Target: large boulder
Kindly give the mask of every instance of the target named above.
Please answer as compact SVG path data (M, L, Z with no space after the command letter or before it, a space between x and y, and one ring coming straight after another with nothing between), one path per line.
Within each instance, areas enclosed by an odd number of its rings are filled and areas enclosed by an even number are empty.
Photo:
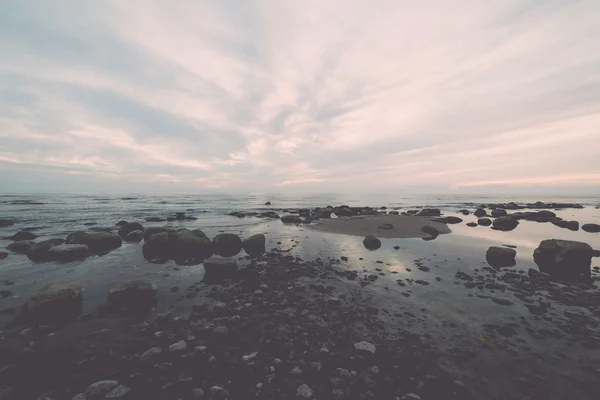
M47 261L61 261L66 262L84 259L90 255L90 251L88 246L81 244L60 244L62 245L53 246L49 247L47 251L46 250Z
M226 278L236 272L238 267L235 259L226 257L212 257L204 260L205 278L204 277L205 282L212 282L220 280Z
M120 235L109 233L88 234L79 230L67 236L66 241L67 244L80 244L88 246L91 252L102 253L121 247L123 241Z
M225 257L229 257L237 255L241 251L242 247L242 242L239 236L235 234L229 233L223 233L217 235L213 240L214 253Z
M254 256L258 256L266 251L266 239L264 234L255 234L245 239L242 243L243 248L248 255Z
M7 239L9 239L15 241L26 241L33 240L37 238L37 235L32 232L26 231L19 231L12 236Z
M516 258L516 252L513 248L499 247L493 246L489 247L486 253L486 259L489 265L496 267L511 267L516 265L515 256Z
M422 239L426 241L430 241L436 239L439 235L440 234L437 228L430 226L425 226L421 228L421 231L430 235L431 236L423 237Z
M153 307L156 303L157 286L148 280L133 280L121 284L109 291L108 298L108 303L109 307L114 308L123 309L121 308L133 309Z
M487 214L486 210L482 208L478 208L474 211L474 215L479 218L486 216Z
M538 265L540 272L546 273L557 279L566 280L591 280L591 258L596 254L591 246L586 243L574 241L554 239L543 240L534 252L534 261Z
M482 226L488 226L492 225L492 220L488 218L479 218L478 220L478 224Z
M381 246L381 241L377 238L373 236L369 235L364 238L363 243L364 247L368 249L369 250L376 250L380 248Z
M140 230L136 230L129 232L123 239L124 241L129 242L139 242L143 239L144 235L144 231Z
M491 214L491 216L495 218L508 216L507 215L507 211L504 209L494 208L496 209L492 209Z
M213 247L210 241L203 232L199 230L191 231L186 231L188 230L169 234L171 245L173 259L179 264L192 265L202 263L203 260L212 256L213 254Z
M511 231L516 228L519 224L519 221L510 217L499 217L501 218L497 218L493 221L492 228L493 229L503 231Z
M581 229L589 233L599 233L600 231L600 225L598 224L593 223L590 223L582 225Z
M27 254L31 248L34 244L34 242L32 241L17 241L8 245L6 248L11 251L20 254Z
M173 257L173 247L170 238L169 232L160 232L152 235L145 242L143 246L142 251L144 258L150 261L157 262L165 262Z
M302 222L301 218L297 215L285 215L281 217L281 221L284 223L300 223Z
M25 303L21 310L21 314L24 320L32 324L44 324L55 323L78 316L82 310L82 290L80 286L71 284L61 283L55 283L44 286Z
M122 237L123 238L129 234L129 233L137 230L144 231L145 231L145 229L140 223L134 222L130 222L132 223L127 223L121 226L118 231L118 235Z

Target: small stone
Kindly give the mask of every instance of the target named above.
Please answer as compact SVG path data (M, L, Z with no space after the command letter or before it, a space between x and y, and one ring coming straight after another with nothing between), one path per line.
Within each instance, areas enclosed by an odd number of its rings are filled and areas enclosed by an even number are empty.
M336 398L340 399L341 398L344 396L344 391L341 389L337 388L332 391L332 395Z
M372 374L376 375L379 374L379 370L378 366L373 366L369 368L369 370Z
M223 394L223 392L226 390L222 387L218 386L214 385L216 386L211 387L210 391L212 395L216 395Z
M263 291L259 289L260 290L257 290L253 293L257 295L262 295L264 292Z
M297 389L297 396L300 397L307 399L311 398L313 394L313 392L311 388L307 385L305 384L301 384Z
M112 390L118 386L119 386L119 382L115 380L101 380L90 385L86 391L86 395L90 397L105 395Z
M127 395L127 393L132 389L124 385L119 385L108 393L106 396L106 399L118 399L123 397Z
M351 373L346 369L340 368L335 369L337 370L338 374L342 377L349 378L351 377Z
M326 347L322 347L320 350L321 353L329 353L329 349Z
M204 395L204 391L200 388L194 388L190 393L190 399L194 400L201 399Z
M262 289L266 289L264 290L268 289L268 285L264 284L261 284L260 287Z
M188 348L188 343L183 340L180 341L175 343L169 346L169 351L173 353L178 353L186 351Z
M79 393L72 397L72 400L87 400L87 397L85 393Z
M243 361L251 361L255 359L258 353L256 352L254 352L247 355L245 355L242 357Z
M421 400L423 399L419 396L413 393L409 393L409 394L403 396L402 399L403 400Z
M227 327L223 326L217 326L213 331L214 334L218 336L226 336L228 335L228 331Z
M302 370L297 366L295 366L290 372L291 375L300 375L302 374Z
M369 352L374 354L376 352L376 348L375 345L365 341L361 341L361 342L354 343L355 350Z
M241 322L241 317L238 315L232 317L228 320L228 324L233 325L239 325Z
M163 350L159 347L152 347L140 355L140 360L143 361L147 361L161 354Z

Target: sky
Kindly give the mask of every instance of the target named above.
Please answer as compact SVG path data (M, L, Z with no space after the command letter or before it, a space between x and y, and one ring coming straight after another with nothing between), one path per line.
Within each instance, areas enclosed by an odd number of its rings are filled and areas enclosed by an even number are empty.
M258 192L389 192L484 193L539 192L600 194L600 0L451 0L325 0L193 0L95 0L2 0L0 18L0 186L2 192Z

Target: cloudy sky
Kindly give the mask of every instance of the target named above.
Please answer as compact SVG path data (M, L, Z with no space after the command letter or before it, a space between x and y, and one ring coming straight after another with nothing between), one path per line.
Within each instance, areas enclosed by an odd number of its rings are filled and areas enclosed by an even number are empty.
M421 1L395 0L262 0L129 0L125 1L37 0L3 0L0 15L0 183L3 192L38 191L157 191L198 192L375 191L500 192L542 190L567 193L600 191L600 0L425 0Z

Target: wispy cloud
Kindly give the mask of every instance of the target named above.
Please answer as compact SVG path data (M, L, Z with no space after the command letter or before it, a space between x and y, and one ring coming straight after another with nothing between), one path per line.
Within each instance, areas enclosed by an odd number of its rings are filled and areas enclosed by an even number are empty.
M268 0L258 2L237 0L113 1L80 2L71 0L17 2L8 0L0 14L0 45L4 56L0 68L0 166L10 174L0 174L4 190L36 190L43 179L59 179L59 189L128 188L153 191L177 185L180 191L223 190L390 190L404 187L455 190L478 187L497 190L525 185L556 185L571 191L575 185L600 186L600 167L597 162L600 145L600 53L596 44L600 33L600 3L593 0L532 2L527 0L510 0L492 3L473 0L419 2L380 0L374 2Z

